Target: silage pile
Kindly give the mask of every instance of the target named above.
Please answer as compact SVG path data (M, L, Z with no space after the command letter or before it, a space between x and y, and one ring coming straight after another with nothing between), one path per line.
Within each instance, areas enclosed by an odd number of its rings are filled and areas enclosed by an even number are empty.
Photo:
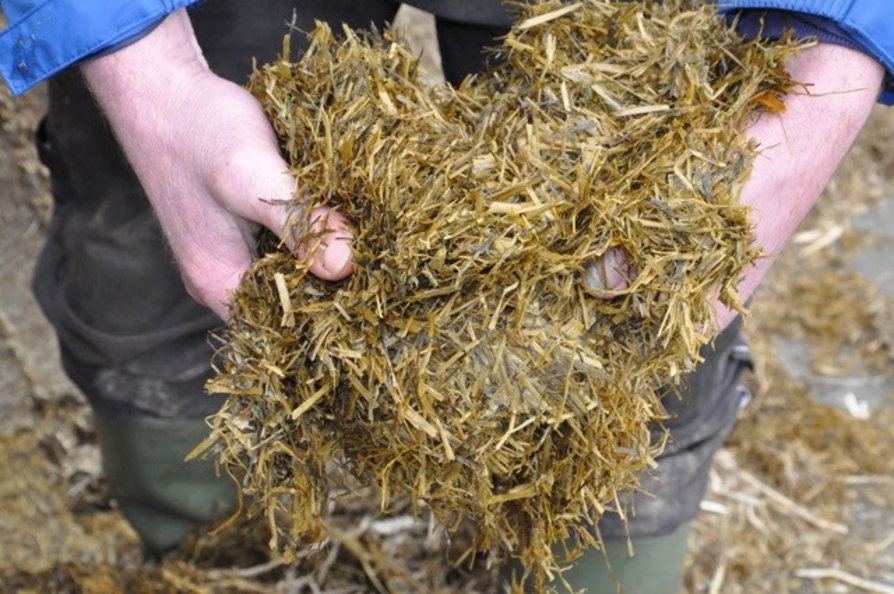
M620 510L620 494L633 490L662 447L649 428L664 415L657 391L695 367L699 348L711 337L715 297L736 308L735 284L755 257L745 208L736 201L754 155L741 134L760 108L774 107L792 84L782 65L792 47L741 41L712 9L692 0L657 3L587 0L572 5L545 1L526 8L499 51L503 65L455 89L425 85L415 56L391 37L345 31L342 39L320 24L299 63L276 62L257 70L249 86L269 114L302 190L295 202L295 240L308 246L317 241L300 216L312 205L333 205L355 224L354 275L337 285L315 280L302 261L281 248L261 257L241 284L210 389L230 395L203 449L214 451L240 481L249 515L265 515L286 558L324 533L321 518L330 498L345 484L376 485L385 511L393 498L407 496L428 507L449 531L470 518L477 530L473 550L508 551L545 576L556 567L551 545L569 537L595 545L592 523L608 509ZM582 282L600 256L614 249L628 254L628 289L596 299Z

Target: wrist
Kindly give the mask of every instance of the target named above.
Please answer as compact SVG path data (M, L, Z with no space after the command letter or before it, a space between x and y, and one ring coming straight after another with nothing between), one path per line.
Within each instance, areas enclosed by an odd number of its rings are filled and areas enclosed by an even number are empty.
M785 111L778 114L762 114L748 129L747 134L759 151L750 177L741 194L740 203L751 207L751 219L756 243L763 251L764 257L748 270L739 286L740 299L744 302L756 288L805 215L817 200L866 121L882 87L884 69L877 61L861 52L837 45L821 43L807 49L788 64L793 79L804 84L784 98ZM719 320L721 329L734 317L734 313L718 303Z
M760 153L755 162L750 181L744 189L741 200L754 208L753 217L758 242L768 256L775 256L816 201L859 133L876 101L882 85L885 70L877 61L859 51L832 44L821 43L804 51L790 62L788 66L793 79L803 84L785 97L785 112L778 114L764 114L748 129L748 135L758 146Z
M183 8L169 15L149 34L135 42L115 52L94 58L83 63L81 69L87 83L99 103L113 122L120 119L145 114L145 109L153 105L176 104L194 83L210 73L197 41L188 15ZM133 109L138 104L140 109Z
M872 107L881 92L885 75L885 69L879 61L860 50L832 43L821 42L805 50L787 64L793 79L805 85L806 94L796 92L787 99L786 103L809 101L816 99L831 99L831 101L812 101L817 108L824 109L833 102L851 107L858 105Z

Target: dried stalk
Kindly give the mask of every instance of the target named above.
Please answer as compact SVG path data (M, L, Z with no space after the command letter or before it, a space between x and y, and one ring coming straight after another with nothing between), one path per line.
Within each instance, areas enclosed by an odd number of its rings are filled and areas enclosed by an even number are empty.
M201 451L215 451L240 479L251 515L265 515L287 560L304 543L327 533L321 517L329 492L349 475L362 484L377 484L383 511L399 495L427 505L450 532L471 519L478 535L468 551L505 549L543 577L558 567L551 546L569 537L593 547L590 525L636 487L665 443L655 425L665 416L658 391L694 368L713 328L715 298L740 308L735 289L742 273L756 258L746 209L736 202L754 154L741 133L760 108L773 108L792 83L782 65L793 46L743 42L710 7L688 0L653 3L588 0L573 5L544 1L528 7L496 53L502 65L456 88L426 86L414 55L389 33L365 35L346 29L341 41L323 24L310 35L310 48L296 64L285 57L256 71L249 88L266 108L298 181L293 234L299 245L319 242L300 215L316 204L336 207L355 223L354 274L341 284L320 282L286 249L272 249L254 265L238 290L210 391L231 395ZM634 274L628 289L599 300L588 295L581 278L595 258L622 249Z

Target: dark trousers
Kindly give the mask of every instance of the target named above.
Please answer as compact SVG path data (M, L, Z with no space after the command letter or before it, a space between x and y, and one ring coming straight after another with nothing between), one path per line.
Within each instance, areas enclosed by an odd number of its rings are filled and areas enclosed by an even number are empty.
M132 415L168 419L205 417L218 409L222 399L204 394L203 386L210 373L212 350L206 337L221 321L187 295L149 203L76 68L50 82L50 109L38 134L41 154L51 171L56 206L47 244L37 268L34 285L39 302L58 333L65 370L97 409L106 415ZM629 524L632 536L668 534L696 513L705 488L710 460L734 422L741 398L739 379L747 358L736 325L718 339L715 350L705 349L705 362L689 379L689 388L666 401L675 418L668 424L674 436L648 486L654 497L636 497L636 515ZM247 81L253 56L261 63L275 58L294 11L297 28L310 31L315 19L362 28L373 24L381 29L394 15L399 5L388 0L312 0L308 1L272 0L259 5L243 0L209 0L191 12L196 32L212 70L238 83ZM481 49L506 30L486 25L469 25L440 17L438 31L446 76L453 84L484 66ZM607 538L626 535L616 517L606 517L600 527ZM292 47L302 47L304 37L296 33Z

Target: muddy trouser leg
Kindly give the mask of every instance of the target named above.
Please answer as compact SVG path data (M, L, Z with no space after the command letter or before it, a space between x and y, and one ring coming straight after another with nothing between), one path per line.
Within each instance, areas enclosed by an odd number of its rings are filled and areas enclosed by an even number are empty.
M626 525L615 512L608 513L597 523L598 533L605 545L604 551L588 550L562 575L576 590L586 588L591 594L673 594L681 589L690 523L698 511L707 487L708 475L713 457L734 425L739 410L750 398L741 381L742 373L751 366L751 359L741 333L738 319L715 340L714 348L705 347L702 351L704 362L686 378L685 386L666 394L664 402L671 418L662 426L654 429L656 439L669 429L671 437L663 454L657 458L657 468L643 478L644 490L623 502L628 520ZM518 567L509 566L504 569L502 580L507 587L518 572ZM556 554L561 559L562 546L556 546ZM629 555L628 544L634 555Z
M625 503L630 521L625 525L616 514L607 514L598 524L598 530L605 544L605 551L588 551L563 576L576 590L585 588L592 594L613 594L620 591L630 594L672 594L680 589L690 522L697 512L706 489L711 461L735 422L737 413L747 394L740 383L742 373L750 364L747 348L740 335L738 320L716 339L714 347L703 349L704 363L686 379L686 387L666 395L664 402L671 416L666 425L672 437L654 472L644 478L644 488L650 495L638 494ZM439 17L437 26L445 74L448 81L456 85L468 74L479 71L486 66L481 47L493 45L506 30L497 26L474 26ZM503 571L504 583L508 583L514 568L510 566ZM628 555L628 536L635 556ZM655 428L656 440L664 429Z
M564 576L576 588L586 588L594 594L622 592L629 594L670 594L681 591L691 518L697 514L706 491L711 462L735 423L739 411L751 398L741 381L744 371L752 366L747 346L740 334L740 323L738 319L717 338L713 348L702 349L703 363L687 377L685 386L665 394L664 402L671 418L662 428L655 427L656 439L667 429L671 437L663 454L657 458L657 468L643 478L644 492L638 493L624 502L628 523L624 524L616 513L607 514L596 524L605 544L605 551L587 551ZM628 551L628 538L633 554Z
M228 478L219 478L210 460L183 464L183 457L209 432L204 419L218 409L223 400L203 393L213 353L207 334L222 322L188 296L146 198L75 68L57 77L50 85L50 108L38 134L39 149L51 172L55 209L48 239L35 273L34 288L43 310L56 329L66 372L85 394L93 408L110 491L152 555L175 547L190 528L215 520L233 507L235 490ZM261 4L237 0L214 0L191 12L196 32L210 65L218 74L241 84L247 80L253 56L261 62L276 58L294 12L298 29L309 31L315 18L362 28L373 22L380 27L393 16L397 6L389 0L369 0L360 4L349 0L272 0ZM294 34L293 49L303 45L304 35Z

